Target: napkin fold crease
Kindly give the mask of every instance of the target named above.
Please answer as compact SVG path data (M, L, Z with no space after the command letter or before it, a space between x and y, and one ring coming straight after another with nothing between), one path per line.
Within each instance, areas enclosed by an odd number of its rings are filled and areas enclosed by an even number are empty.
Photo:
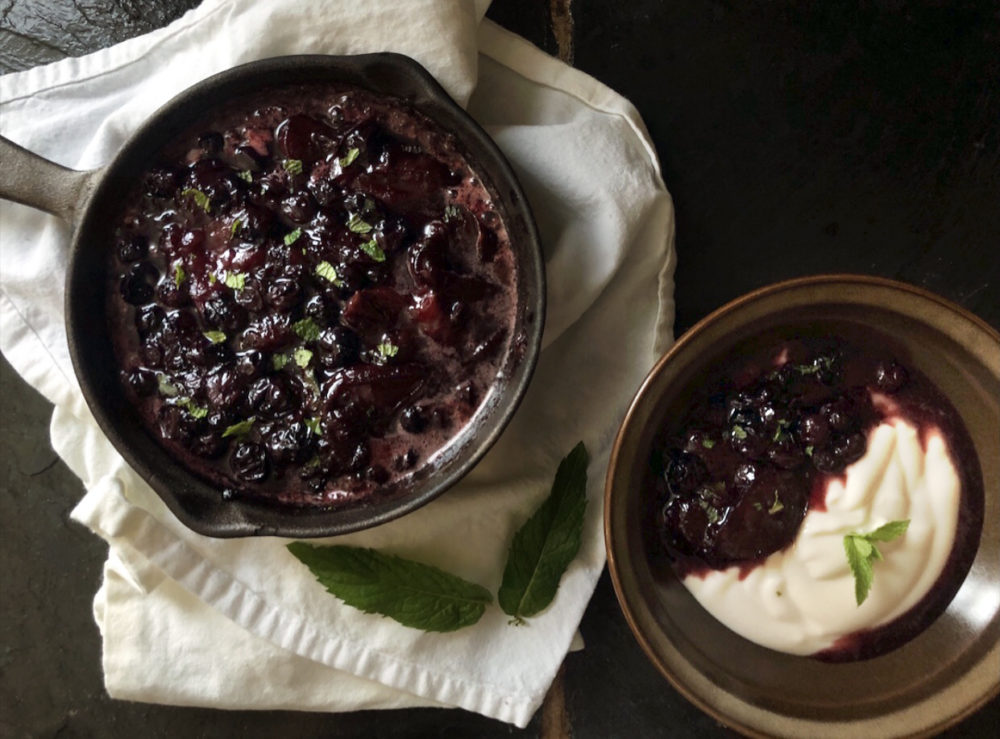
M494 604L475 625L451 634L428 634L347 607L324 590L277 538L215 540L188 531L118 455L92 419L73 376L63 324L63 284L70 227L52 217L12 203L0 203L0 348L13 367L55 406L50 430L53 447L88 490L71 515L109 542L109 556L93 610L102 635L105 685L112 697L183 705L335 711L422 706L457 706L525 727L566 654L603 566L602 488L612 437L638 383L672 339L673 212L648 135L635 109L620 95L483 18L488 2L463 0L267 2L208 0L167 27L90 55L0 77L0 133L34 151L75 169L96 168L107 162L132 130L170 97L207 75L253 59L286 54L397 51L418 59L496 140L522 181L543 239L548 281L544 348L528 393L501 439L461 484L425 507L389 524L334 540L339 543L374 547L439 566L497 592L511 535L546 496L559 460L581 439L591 452L586 520L581 551L564 576L553 605L518 629Z

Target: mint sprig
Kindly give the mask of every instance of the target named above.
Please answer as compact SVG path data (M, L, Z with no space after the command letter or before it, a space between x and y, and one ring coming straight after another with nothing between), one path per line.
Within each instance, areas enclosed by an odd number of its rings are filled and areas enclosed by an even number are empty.
M477 623L493 597L485 588L429 565L370 549L346 546L316 546L300 542L287 544L288 550L303 563L329 592L349 605L365 612L387 616L408 627L435 632L449 632Z
M522 624L525 618L533 616L545 609L553 600L563 574L578 552L581 542L586 504L586 486L589 455L581 441L559 465L550 495L518 531L512 540L502 581L498 594L498 602L504 612L511 616L513 624Z
M910 520L889 522L869 533L851 533L844 536L843 544L846 556L855 581L855 594L858 607L866 600L873 582L873 565L876 560L882 560L883 556L876 546L876 542L890 542L906 533Z

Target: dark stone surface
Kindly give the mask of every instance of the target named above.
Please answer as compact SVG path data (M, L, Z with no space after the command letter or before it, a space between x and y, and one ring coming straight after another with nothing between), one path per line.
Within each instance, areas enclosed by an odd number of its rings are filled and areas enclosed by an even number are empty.
M678 333L737 294L787 277L829 271L852 271L904 279L950 297L1000 328L1000 15L994 2L860 2L832 3L633 0L628 3L578 3L572 7L575 65L625 94L638 106L656 143L677 210L679 265L677 278ZM48 405L0 361L0 517L0 736L189 736L496 737L523 732L462 711L419 710L331 715L282 712L229 712L133 704L109 700L101 685L99 636L90 611L105 553L104 544L67 518L82 489L48 447ZM647 661L627 629L605 574L581 626L588 649L566 660L565 691L574 737L725 736L728 732L676 694ZM197 3L192 0L120 0L104 4L50 0L0 1L0 71L10 71L93 50L162 25ZM533 0L496 0L489 16L552 53L559 52L547 4ZM945 734L951 737L993 737L1000 722L1000 699ZM524 735L539 736L543 725L538 715Z

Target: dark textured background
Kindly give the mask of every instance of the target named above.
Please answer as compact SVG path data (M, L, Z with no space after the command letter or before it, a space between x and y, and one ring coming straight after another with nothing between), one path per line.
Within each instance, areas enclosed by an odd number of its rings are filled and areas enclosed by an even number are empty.
M635 103L650 128L677 211L677 333L735 296L786 277L832 271L868 273L906 280L945 295L1000 328L1000 5L993 2L873 2L803 3L790 0L632 0L628 3L560 0L495 0L490 17L623 93ZM56 459L47 442L49 407L0 360L0 692L0 736L182 736L494 737L523 732L462 711L417 710L340 715L231 712L111 702L101 686L99 635L89 610L107 548L67 517L82 491L78 480ZM682 699L649 665L628 631L605 574L581 625L588 649L568 657L561 685L524 734L580 737L725 736L727 731ZM105 3L62 0L0 0L0 71L12 71L97 49L163 25L197 3L188 0L117 0ZM947 733L952 737L994 737L1000 724L1000 699Z

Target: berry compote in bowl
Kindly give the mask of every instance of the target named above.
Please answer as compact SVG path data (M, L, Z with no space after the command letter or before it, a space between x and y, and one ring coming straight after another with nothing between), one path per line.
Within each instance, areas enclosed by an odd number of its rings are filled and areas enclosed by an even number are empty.
M544 280L541 253L530 212L513 172L493 142L415 61L397 54L285 57L246 64L198 83L163 107L128 142L99 178L76 226L67 285L67 321L74 366L93 414L113 443L186 525L210 536L329 536L378 525L424 504L459 480L496 440L524 393L536 360L544 317Z
M876 278L836 275L794 280L757 291L716 311L685 334L649 374L626 416L613 450L606 488L605 528L611 574L624 614L645 652L674 686L703 710L746 734L792 736L910 735L932 733L975 710L1000 690L1000 464L995 450L1000 421L1000 336L983 322L949 302L910 286Z

